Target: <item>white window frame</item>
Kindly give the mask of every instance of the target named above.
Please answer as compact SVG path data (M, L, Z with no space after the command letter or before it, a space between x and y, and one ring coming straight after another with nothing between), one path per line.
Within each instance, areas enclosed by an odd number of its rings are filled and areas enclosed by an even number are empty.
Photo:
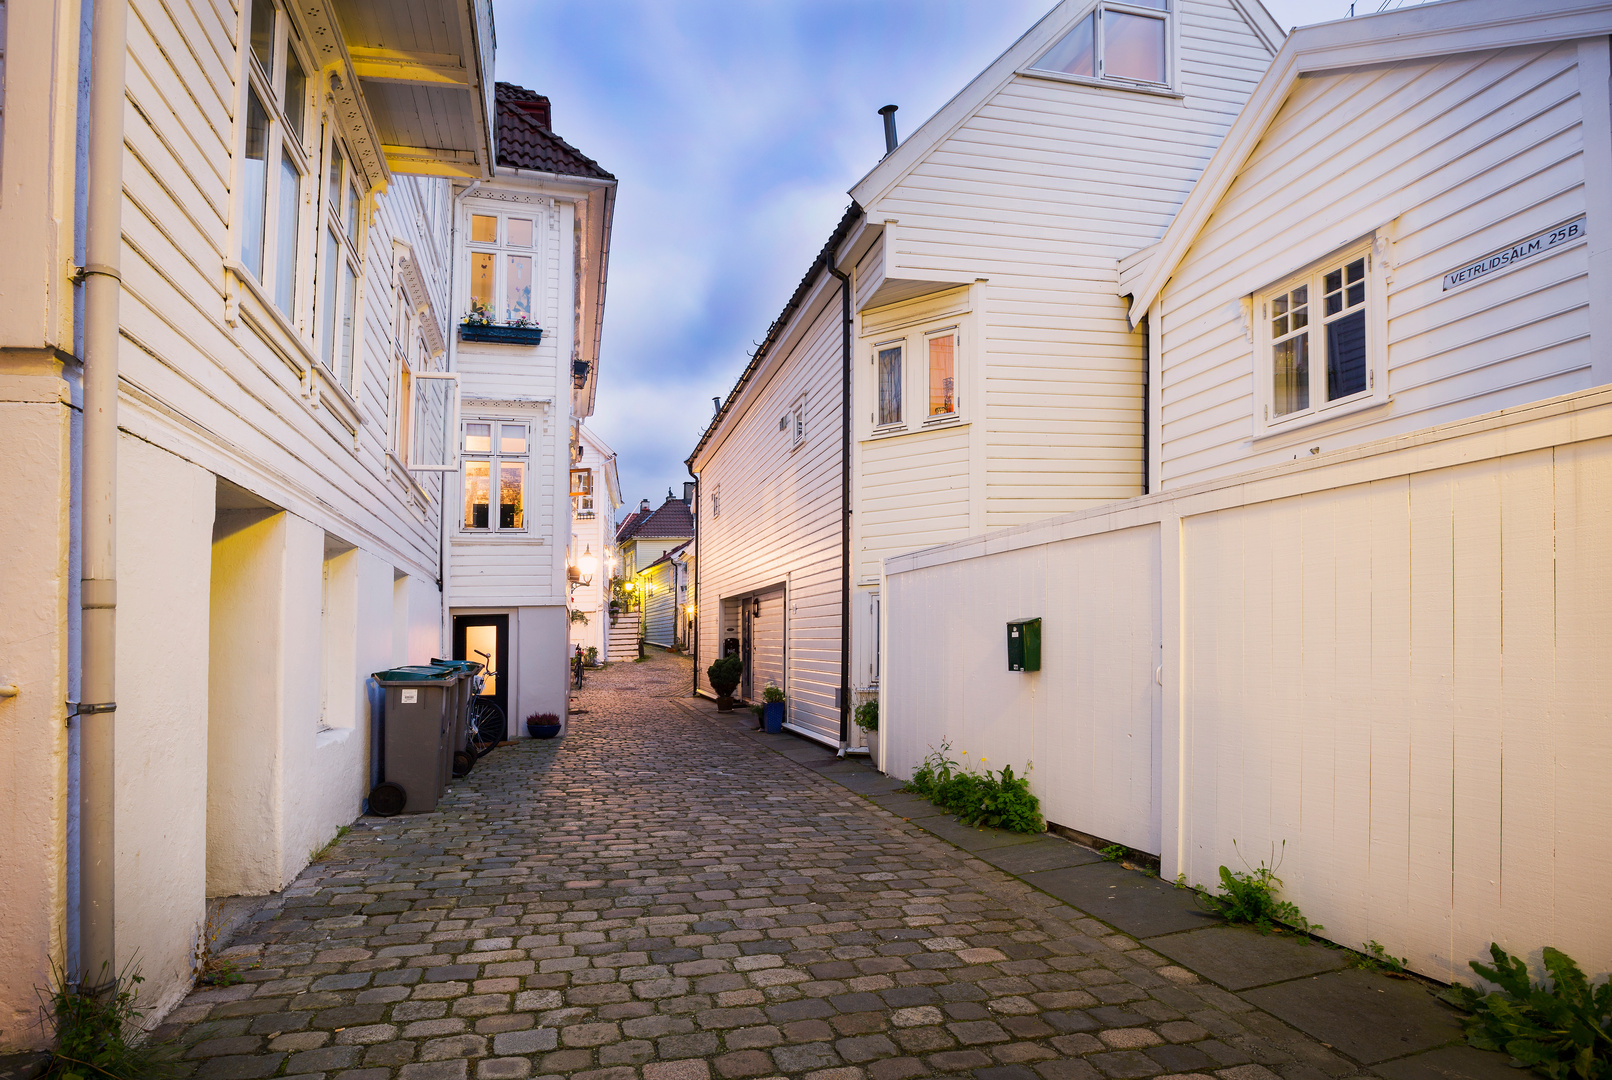
M1175 95L1179 80L1177 60L1179 54L1177 6L1181 0L1166 0L1163 9L1121 0L1101 0L1065 27L1018 74L1035 77ZM1160 20L1165 24L1164 35L1165 51L1164 60L1165 82L1159 83L1106 74L1104 70L1104 12L1110 9L1121 13ZM1035 66L1082 23L1088 19L1092 20L1094 75L1088 76L1040 68Z
M528 326L537 327L541 325L540 313L543 309L543 261L541 257L547 216L546 208L536 205L522 205L516 208L475 204L466 206L463 227L466 240L464 262L466 308L461 317L472 312L473 257L475 253L490 253L494 254L493 303L489 316L498 325L512 325L508 307L507 269L509 257L515 254L532 258L531 309ZM532 220L532 244L527 248L512 246L508 240L508 220L513 217ZM474 220L476 216L493 217L497 222L496 240L492 242L471 241Z
M1386 286L1371 238L1364 239L1269 285L1250 297L1255 385L1254 438L1263 438L1310 426L1385 403L1389 400L1386 355ZM1359 259L1365 260L1366 389L1335 400L1324 400L1327 367L1324 275ZM1273 346L1279 335L1274 334L1271 314L1274 298L1287 294L1298 285L1308 285L1310 334L1308 354L1309 407L1277 416L1275 410Z
M368 217L368 197L361 189L352 163L353 157L332 122L323 128L323 150L318 180L318 228L315 234L318 249L314 288L318 321L314 338L315 354L328 379L357 402L362 381L364 290L363 243ZM342 270L352 273L352 289L345 289L347 279ZM337 169L333 184L331 169ZM333 201L331 188L337 188Z
M460 468L460 494L456 510L457 530L461 535L477 537L494 536L524 536L532 531L532 492L534 487L533 434L535 425L530 418L476 415L462 418L459 428L459 448L461 465L466 466L472 461L486 461L489 465L488 525L485 529L466 525L464 518L467 472ZM499 514L501 489L499 484L500 466L505 460L521 462L525 470L522 482L522 522L520 526L505 528L500 525ZM488 424L491 429L489 450L472 452L464 448L468 427L472 424ZM506 452L501 449L502 429L505 425L525 428L524 452Z
M415 370L410 377L411 388L407 401L400 403L412 413L409 428L411 437L402 457L406 468L412 472L456 473L460 471L459 447L461 443L460 390L458 373ZM440 460L431 461L424 459L422 443L430 429L426 422L429 418L421 414L421 409L427 402L418 392L419 383L439 381L451 384L441 425L444 453Z
M312 305L305 284L305 268L311 265L310 244L314 237L307 199L309 179L318 168L317 155L309 145L319 126L312 107L321 72L312 62L288 8L276 0L252 0L241 8L239 60L242 74L237 123L236 149L241 165L234 195L235 214L231 242L235 265L254 284L265 301L294 326L305 326L304 314ZM244 178L251 98L262 104L268 120L264 154L262 266L256 269L247 264L248 230L254 223L247 219L248 186ZM282 163L288 153L299 176L294 202L297 221L294 228L295 248L290 275L291 296L284 307L278 294L284 257L277 225L284 195ZM273 11L269 70L264 70L250 43L253 10ZM302 102L284 100L290 60L294 57L303 73ZM303 117L300 136L289 122L297 108Z
M588 518L594 517L594 490L595 470L586 466L571 466L568 476L574 516ZM575 477L576 473L586 473L588 477L588 489L585 493L576 489Z
M966 319L953 312L917 322L899 331L900 336L888 335L874 338L870 348L871 388L870 437L881 438L967 423L970 400L966 392L973 368L969 358ZM953 412L929 414L930 357L929 344L932 339L947 335L953 336ZM883 423L879 419L880 387L879 359L881 351L897 347L902 348L902 388L899 420Z
M798 448L806 442L806 396L803 394L794 405L788 417L791 441L791 451Z
M871 357L873 390L871 398L873 406L872 422L875 433L887 433L907 430L908 403L906 399L910 394L911 380L906 369L910 362L911 344L907 336L876 341L871 348ZM882 388L883 370L883 353L898 348L901 352L898 368L901 385L896 401L897 416L892 421L882 418L883 392Z

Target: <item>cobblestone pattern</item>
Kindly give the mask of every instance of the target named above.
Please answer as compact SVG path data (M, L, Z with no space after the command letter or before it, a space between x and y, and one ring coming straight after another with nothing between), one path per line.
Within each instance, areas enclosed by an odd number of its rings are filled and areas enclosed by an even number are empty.
M1230 1080L1323 1080L1357 1071L1337 1054L1118 933L773 753L685 713L663 697L688 692L689 663L662 657L593 674L565 740L503 749L483 760L432 815L366 820L258 915L226 952L247 969L245 983L193 992L157 1032L181 1040L192 1080L301 1076L342 1080L502 1080L566 1076L581 1080L745 1080L786 1075L815 1080L896 1080L966 1074L981 1080L1100 1080L1211 1072Z

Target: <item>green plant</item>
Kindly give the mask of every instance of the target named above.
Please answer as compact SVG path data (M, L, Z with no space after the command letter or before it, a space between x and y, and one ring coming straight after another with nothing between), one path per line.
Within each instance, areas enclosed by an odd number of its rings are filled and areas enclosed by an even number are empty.
M1252 925L1263 933L1278 929L1277 924L1285 925L1307 935L1325 929L1321 925L1310 923L1293 903L1279 898L1277 894L1283 883L1275 872L1281 864L1281 858L1274 858L1275 866L1268 866L1262 861L1258 867L1250 867L1244 859L1246 870L1235 872L1223 865L1219 868L1221 886L1219 894L1212 894L1206 889L1198 889L1198 896L1203 905L1230 923Z
M906 787L954 814L965 824L982 825L1020 832L1041 832L1045 829L1038 798L1030 791L1027 777L1015 776L1010 765L997 773L987 770L980 774L964 768L947 756L950 744L942 743L940 749L932 751L916 771Z
M1398 975L1405 974L1407 970L1408 958L1397 958L1388 953L1383 945L1374 939L1363 944L1360 951L1351 961L1351 966L1367 970L1379 970Z
M55 1050L46 1075L51 1080L158 1080L175 1075L177 1052L171 1045L137 1041L144 1010L137 1005L138 986L144 981L132 961L121 974L96 990L69 982L60 970L53 970L53 985L45 996L47 1019L54 1031ZM103 979L110 970L102 966Z
M854 723L865 731L877 731L879 726L878 722L879 704L876 699L863 702L856 707L853 716Z
M585 652L586 663L590 666L598 666L599 649L595 646L588 646Z
M1607 1080L1612 1077L1612 982L1592 987L1575 962L1557 949L1544 947L1542 960L1550 980L1532 985L1525 962L1506 953L1497 943L1491 943L1492 967L1472 960L1470 967L1481 977L1501 989L1487 993L1468 987L1453 988L1458 1003L1472 1014L1464 1020L1468 1042L1476 1048L1507 1052L1517 1061L1553 1080Z
M767 703L781 703L786 700L786 696L783 690L773 682L769 680L763 690L762 697L763 701Z
M214 986L229 986L238 984L244 981L244 976L231 958L210 957L204 965L198 979L198 984Z
M572 610L569 615L570 623L588 625L589 619L587 613L579 610Z
M708 679L712 688L719 696L730 697L739 685L743 670L743 663L738 654L731 654L720 658L710 665L707 670Z
M318 862L326 857L345 835L351 831L351 826L340 826L335 835L324 845L311 851L309 855L309 863Z
M1100 853L1104 860L1112 862L1120 861L1128 856L1129 850L1126 846L1118 844L1111 844L1100 849Z

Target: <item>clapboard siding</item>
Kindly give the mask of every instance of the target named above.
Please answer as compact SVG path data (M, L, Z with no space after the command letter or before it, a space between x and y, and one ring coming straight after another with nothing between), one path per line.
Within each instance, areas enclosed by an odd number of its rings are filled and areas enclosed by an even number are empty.
M704 669L718 656L726 631L723 600L784 584L786 589L775 620L767 605L766 623L784 637L784 654L775 668L756 668L759 676L774 678L787 694L790 723L838 739L837 689L840 684L841 570L841 359L838 285L829 277L828 286L809 297L798 320L802 325L750 389L751 396L707 464L699 467L700 514L696 612L701 686L710 689ZM800 447L792 447L790 433L778 424L804 394L806 399L806 436ZM720 514L712 511L712 497L720 498Z
M1129 325L1118 291L1116 259L1158 240L1269 61L1269 49L1226 0L1189 0L1180 6L1179 100L1020 75L1011 79L880 198L876 218L896 217L900 225L886 228L882 272L893 278L989 279L978 321L978 357L985 374L985 408L977 413L984 471L983 527L1007 526L1142 491L1143 370L1146 343ZM913 547L931 541L929 534L913 535Z
M1590 386L1587 248L1573 245L1446 293L1441 277L1463 263L1585 212L1583 142L1575 44L1507 49L1301 78L1162 292L1159 461L1163 486L1177 486L1285 459L1316 445L1329 450ZM1254 359L1240 299L1378 229L1387 231L1386 339L1389 401L1377 408L1254 440Z

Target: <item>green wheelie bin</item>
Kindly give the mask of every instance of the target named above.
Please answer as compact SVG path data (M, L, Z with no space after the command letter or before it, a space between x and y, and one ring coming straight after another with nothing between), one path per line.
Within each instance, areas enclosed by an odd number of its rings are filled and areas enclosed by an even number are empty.
M473 661L432 658L431 664L455 669L462 675L454 692L453 717L449 743L449 757L452 776L457 778L468 774L475 761L475 756L467 748L468 718L474 678L482 672L483 664Z
M445 753L450 733L452 695L460 678L458 672L438 665L403 666L373 673L386 696L382 758L384 778L369 794L370 812L386 817L401 813L421 813L433 811L445 785L446 765Z

